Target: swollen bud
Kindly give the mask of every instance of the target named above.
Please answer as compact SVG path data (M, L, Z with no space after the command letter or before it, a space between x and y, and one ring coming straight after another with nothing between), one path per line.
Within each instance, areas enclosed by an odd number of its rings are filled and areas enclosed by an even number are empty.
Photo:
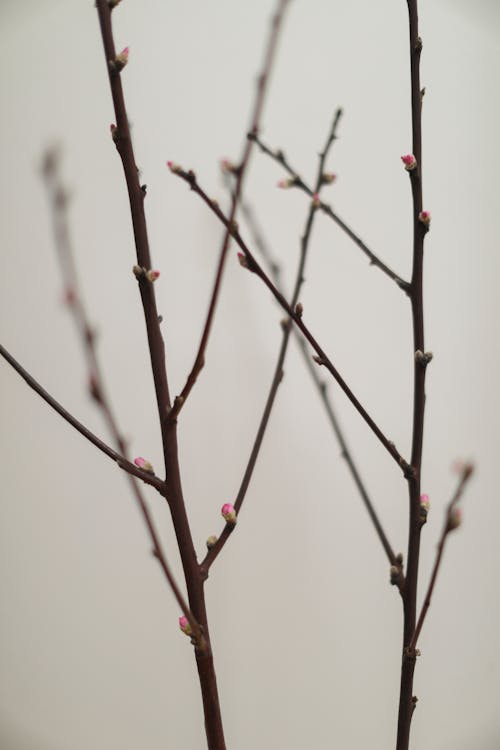
M236 512L234 506L230 503L225 503L221 509L221 513L227 524L236 525L237 521L237 517Z

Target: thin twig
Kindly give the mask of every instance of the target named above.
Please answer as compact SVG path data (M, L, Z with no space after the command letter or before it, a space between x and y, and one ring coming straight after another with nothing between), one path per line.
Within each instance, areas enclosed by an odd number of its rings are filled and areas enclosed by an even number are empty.
M320 201L318 207L321 211L335 222L342 230L361 250L370 259L370 264L378 268L387 276L391 279L404 291L408 293L409 287L409 283L403 279L380 259L331 207L330 205ZM282 150L278 149L273 149L265 144L260 138L249 133L248 138L256 143L262 152L270 157L285 169L292 179L292 187L296 187L305 192L308 196L312 197L316 191L309 187L297 171L293 168Z
M252 140L247 139L244 145L243 154L239 164L232 168L236 180L229 213L228 223L224 235L214 282L203 331L195 360L186 382L179 396L175 398L173 407L169 414L169 420L175 420L189 395L205 362L205 354L217 304L221 286L223 274L231 237L231 228L235 220L237 210L243 187L243 180L253 146ZM264 59L263 68L257 79L257 93L251 118L250 132L257 137L260 127L260 121L263 108L267 85L276 51L277 43L283 19L289 0L280 0L272 21Z
M391 566L401 567L401 557L395 554L376 512L373 504L347 443L328 392L327 385L318 374L317 368L313 363L305 341L294 326L292 332L301 352L303 359L325 409L327 416L341 449L341 455L345 460L368 513L371 519ZM265 261L275 284L279 289L281 284L281 271L279 263L275 260L260 229L252 207L246 200L241 202L241 211L253 239L253 243ZM398 584L402 585L404 578L399 578Z
M409 291L413 323L414 383L412 430L411 464L414 470L413 475L408 477L409 509L409 524L405 589L403 599L403 642L396 750L408 750L411 724L416 702L413 692L413 683L416 657L409 647L415 631L417 610L417 591L421 532L420 505L421 470L425 405L425 378L428 359L420 355L424 353L423 274L423 254L424 240L428 227L421 221L422 203L422 104L420 84L420 57L423 41L419 38L417 0L407 0L409 24L411 99L413 155L417 165L408 172L411 185L413 209L413 253L412 274Z
M59 166L59 153L54 148L45 154L42 173L44 177L52 213L55 243L62 273L66 302L71 313L81 342L89 373L89 393L100 409L116 447L129 463L126 442L121 433L104 385L101 367L97 353L95 335L83 301L70 236L67 213L68 193L61 180ZM177 602L190 624L194 639L197 643L199 648L203 649L204 641L200 627L190 609L171 571L144 496L134 476L128 474L129 481L134 498L142 516L151 540L153 554L161 566ZM165 495L165 486L161 489Z
M159 478L139 468L127 460L104 442L80 422L47 392L22 366L4 347L0 344L0 354L38 395L73 427L98 449L118 464L121 469L154 487L164 496L165 491L164 482Z
M306 338L316 353L315 360L318 364L324 366L332 375L356 409L382 444L407 476L413 474L413 469L397 450L394 443L388 439L356 397L345 381L304 323L300 315L292 309L283 295L276 287L255 258L242 238L236 225L230 223L219 207L217 202L212 200L200 186L193 171L186 172L177 165L174 170L175 174L189 184L191 188L206 204L225 226L230 228L233 237L245 256L247 268L261 279L281 306Z
M242 481L234 503L235 510L238 515L245 498L262 444L277 392L283 377L283 368L288 348L291 331L294 330L290 320L285 320L283 324L282 340L270 389ZM296 310L301 288L304 281L304 271L315 214L315 207L311 204L309 208L301 241L301 248L294 286L290 302L290 307ZM324 181L324 166L331 147L336 137L336 133L342 112L339 108L335 113L332 124L330 127L325 145L319 156L315 192L319 193ZM226 524L225 531L210 549L200 566L204 576L208 575L209 569L229 537L234 524Z
M428 587L414 633L407 650L413 653L415 652L416 645L429 608L438 572L440 568L444 548L446 540L449 534L457 527L459 520L455 518L453 512L464 490L465 486L473 473L474 469L473 464L466 464L463 468L461 476L454 494L447 506L445 513L445 519L442 532L438 543L435 561Z

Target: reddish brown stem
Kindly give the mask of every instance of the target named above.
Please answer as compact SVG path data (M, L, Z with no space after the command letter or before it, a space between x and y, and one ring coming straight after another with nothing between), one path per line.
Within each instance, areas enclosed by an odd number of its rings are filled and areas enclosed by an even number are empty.
M302 320L301 316L289 305L286 299L273 283L256 259L242 238L236 226L231 224L217 205L205 192L199 184L193 171L186 172L179 168L175 168L175 174L186 181L194 192L202 199L223 224L230 228L232 236L243 252L248 270L256 274L265 284L279 304L285 311L310 344L316 353L315 361L326 368L332 375L353 405L385 448L401 468L405 476L411 476L413 472L412 468L398 451L393 442L389 440L357 398Z
M411 462L414 472L408 479L409 497L409 524L406 580L403 599L404 622L403 635L403 644L397 738L396 750L408 750L411 722L417 699L413 695L413 681L416 656L410 645L415 630L421 523L420 518L420 484L425 405L425 385L426 363L415 357L414 362L414 394ZM417 164L416 168L409 172L413 205L413 267L409 293L413 320L413 353L424 350L423 289L423 253L424 239L427 229L419 219L419 215L422 210L422 165L421 98L419 66L422 43L418 33L418 21L417 0L407 0L409 21L412 129L413 151Z
M292 329L291 320L284 321L282 340L270 389L242 481L234 503L235 509L238 515L245 498L262 444L279 386L283 377L283 368ZM295 309L304 279L304 273L307 254L315 215L315 208L310 205L301 242L301 248L294 286L290 303L290 308ZM316 188L315 192L319 192L323 184L324 165L331 147L336 137L336 132L342 112L339 108L336 112L323 150L320 154L316 180ZM228 539L233 527L227 523L224 531L215 544L209 551L202 563L201 568L203 576L208 576L210 567Z
M415 650L430 604L438 572L441 564L445 543L448 536L456 527L457 523L454 522L453 511L462 494L466 484L472 475L474 469L471 464L466 464L463 469L461 476L454 494L447 506L445 513L445 518L441 535L438 543L435 561L427 590L419 617L410 643L408 648L411 653Z
M195 620L203 630L203 648L195 647L196 662L202 661L204 668L199 671L204 704L208 744L209 750L225 750L221 715L217 691L213 689L216 683L206 615L204 593L182 491L177 446L176 421L168 421L168 414L171 408L166 369L164 344L160 328L153 285L143 273L138 279L145 320L162 437L162 443L166 474L165 491L171 514L181 559L188 594L189 606ZM152 268L144 209L144 193L139 182L121 81L122 72L118 71L115 63L116 55L111 24L111 8L106 0L96 0L106 63L116 119L116 129L112 136L121 159L128 191L138 266L147 270Z

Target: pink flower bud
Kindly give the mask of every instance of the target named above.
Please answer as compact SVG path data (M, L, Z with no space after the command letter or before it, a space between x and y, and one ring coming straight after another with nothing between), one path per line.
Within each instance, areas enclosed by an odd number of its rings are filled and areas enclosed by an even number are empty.
M237 253L238 260L240 264L243 268L248 268L248 261L244 253L240 252Z
M182 170L181 166L169 160L168 162L167 160L167 165L171 172L175 173L179 173L183 171Z
M150 282L154 282L158 279L160 275L160 271L156 270L150 270L146 272L146 277Z
M136 457L134 460L134 464L139 468L150 473L154 474L154 470L152 464L148 461L142 457Z
M116 141L117 137L117 126L113 123L111 123L110 126L110 131L113 141Z
M237 517L236 512L234 506L230 503L225 503L221 509L221 513L226 522L231 525L235 525L237 521Z
M448 515L447 530L452 531L459 527L462 521L462 513L460 508L454 506L450 511Z
M426 227L430 226L431 219L431 215L429 211L420 211L418 218L421 223Z
M405 169L408 171L412 171L416 168L417 164L416 157L412 154L407 154L402 156L401 157L402 162L403 161Z
M321 205L320 197L318 192L315 192L312 197L312 204L315 208L319 208Z
M187 618L183 615L183 616L179 617L179 626L182 632L188 636L192 636L192 631L191 627Z
M430 504L429 497L427 494L422 494L420 497L420 508L426 512L427 513L428 512L430 508Z
M127 46L117 55L115 59L115 63L119 69L122 69L128 63L129 51L129 47Z
M278 180L277 186L278 188L283 189L287 189L293 186L294 184L294 180L290 179L283 179L279 181Z

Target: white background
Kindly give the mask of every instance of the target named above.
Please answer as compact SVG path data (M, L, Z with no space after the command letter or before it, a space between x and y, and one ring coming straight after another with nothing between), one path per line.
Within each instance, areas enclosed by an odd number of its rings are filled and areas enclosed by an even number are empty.
M50 410L3 361L0 366L2 495L0 553L0 745L7 750L203 749L203 721L192 648L177 628L178 608L151 556L148 539L121 472ZM428 579L445 506L456 481L449 467L457 457L473 458L479 467L464 501L464 525L449 541L422 640L414 687L420 701L413 719L412 749L494 750L500 745L498 632L499 628L498 381L498 13L496 2L421 1L424 102L424 203L434 216L425 251L426 347L436 355L429 369L423 481L433 506L423 537L420 592ZM294 346L238 528L213 569L206 589L228 750L394 747L402 624L399 596L388 584L388 566ZM43 0L22 3L0 2L1 341L48 390L98 434L105 436L100 416L86 394L84 360L64 305L39 165L45 147L58 142L64 149L64 174L73 194L70 221L85 298L100 332L99 346L112 398L134 455L146 455L160 470L161 452L140 303L131 269L135 256L121 164L109 136L112 109L95 8L90 2ZM179 393L196 351L222 231L205 207L164 166L168 158L194 169L210 194L224 200L217 160L240 155L273 2L124 1L114 13L117 49L130 44L130 62L122 76L138 162L148 187L147 212L154 263L163 273L156 286L166 342L171 392ZM328 191L333 206L389 264L408 277L411 263L411 205L409 183L398 157L411 150L408 37L406 2L294 1L290 7L263 120L263 133L310 181L334 111L340 104L346 111L328 164L340 177ZM220 505L235 498L280 346L280 312L258 279L242 270L231 253L206 366L180 420L181 465L188 508L200 556L207 536L221 531ZM305 320L363 403L405 456L410 452L412 346L409 304L401 294L326 217L317 218L303 295ZM394 547L406 552L407 497L401 473L332 381L330 389L354 452ZM255 152L246 186L266 236L284 265L289 289L308 205L303 194L276 190L281 169ZM152 489L150 499L172 566L180 570L167 508Z

